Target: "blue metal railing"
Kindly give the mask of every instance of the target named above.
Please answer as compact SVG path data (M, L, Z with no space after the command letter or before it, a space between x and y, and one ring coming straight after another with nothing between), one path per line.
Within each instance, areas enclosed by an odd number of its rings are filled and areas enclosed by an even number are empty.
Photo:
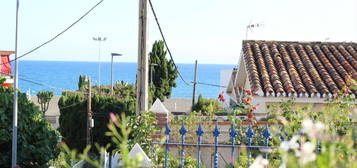
M218 140L221 134L217 121L215 121L215 125L212 134L214 139L214 143L210 144L202 143L202 137L205 133L202 127L202 123L199 123L198 128L196 132L198 139L197 143L185 143L185 136L188 132L183 120L180 127L179 132L181 136L181 142L169 142L170 137L171 133L171 130L168 123L166 123L165 129L166 141L161 145L165 145L165 160L164 167L168 168L168 164L169 146L174 145L181 147L180 156L180 167L183 168L185 163L185 146L192 146L197 148L197 166L198 168L202 165L201 160L202 151L201 153L201 147L210 147L214 148L213 159L213 168L219 168L219 161L218 157L219 155L218 148L231 148L230 157L230 161L233 165L235 161L235 149L240 148L246 148L247 150L248 164L248 168L251 164L252 160L252 149L263 149L265 159L268 159L268 149L271 149L275 147L269 146L269 140L271 135L269 131L268 125L266 125L261 136L264 140L264 146L256 145L251 144L254 136L255 136L253 128L251 124L249 124L247 130L245 134L248 140L247 145L240 145L236 144L236 139L239 134L235 125L231 124L229 132L230 144L219 144Z

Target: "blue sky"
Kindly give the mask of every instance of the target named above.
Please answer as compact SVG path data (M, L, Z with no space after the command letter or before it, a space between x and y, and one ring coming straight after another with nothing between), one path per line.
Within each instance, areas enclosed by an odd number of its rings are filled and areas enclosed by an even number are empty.
M246 25L250 23L263 23L264 26L249 32L248 39L303 41L357 41L357 0L268 0L152 0L154 4L160 21L176 62L181 63L193 63L196 59L201 63L226 64L237 64L241 48L241 41L245 39ZM28 56L23 59L39 60L98 61L98 44L92 40L93 36L104 36L109 38L102 45L102 60L109 61L111 52L124 53L123 57L116 59L121 62L137 62L138 0L105 0L102 4L72 29L50 44ZM42 43L62 30L100 0L20 0L19 41L19 54L23 53ZM0 5L0 18L1 22L0 35L0 50L14 50L15 6L15 0L1 0ZM149 40L148 44L149 50L155 40L161 39L154 20L149 9Z

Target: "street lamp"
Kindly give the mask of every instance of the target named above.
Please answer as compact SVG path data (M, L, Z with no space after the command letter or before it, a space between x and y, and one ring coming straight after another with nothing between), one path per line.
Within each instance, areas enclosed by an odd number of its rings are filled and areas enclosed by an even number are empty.
M113 57L116 56L122 56L122 54L116 53L111 53L111 95L113 95Z
M101 83L100 76L101 62L100 58L101 52L101 48L100 50L101 46L101 42L107 41L105 40L108 38L104 37L93 37L94 42L95 41L98 41L98 48L99 52L98 57L98 81L97 83L100 88Z
M151 66L150 70L151 82L151 87L153 87L153 68L156 66L158 66L158 64L153 63L149 65Z

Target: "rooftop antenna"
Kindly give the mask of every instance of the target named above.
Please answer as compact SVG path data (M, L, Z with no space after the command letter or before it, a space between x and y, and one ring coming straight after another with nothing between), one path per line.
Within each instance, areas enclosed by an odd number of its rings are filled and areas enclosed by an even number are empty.
M245 38L247 41L248 37L248 31L253 31L254 28L262 27L265 25L262 23L253 23L252 25L251 20L250 22L246 27L246 38Z

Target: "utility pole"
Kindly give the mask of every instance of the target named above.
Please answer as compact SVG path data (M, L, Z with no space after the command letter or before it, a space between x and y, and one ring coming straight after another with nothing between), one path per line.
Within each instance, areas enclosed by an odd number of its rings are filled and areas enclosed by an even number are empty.
M138 47L138 67L137 65L138 70L137 75L137 96L136 115L140 115L140 112L145 111L148 109L148 91L149 93L148 86L148 57L146 49L147 33L147 0L140 0L139 3L139 16Z
M16 5L16 19L15 38L15 72L14 85L14 95L13 114L13 122L12 141L12 158L11 167L15 167L17 164L17 137L18 117L18 20L19 4L19 0L17 0Z
M195 103L196 91L197 77L197 68L198 64L197 66L197 61L196 59L195 64L194 76L193 89L192 103L192 107L193 107Z
M88 87L87 91L88 89L87 98L87 125L86 140L86 144L89 145L90 145L91 140L90 136L91 137L92 118L91 103L91 80L88 76Z

